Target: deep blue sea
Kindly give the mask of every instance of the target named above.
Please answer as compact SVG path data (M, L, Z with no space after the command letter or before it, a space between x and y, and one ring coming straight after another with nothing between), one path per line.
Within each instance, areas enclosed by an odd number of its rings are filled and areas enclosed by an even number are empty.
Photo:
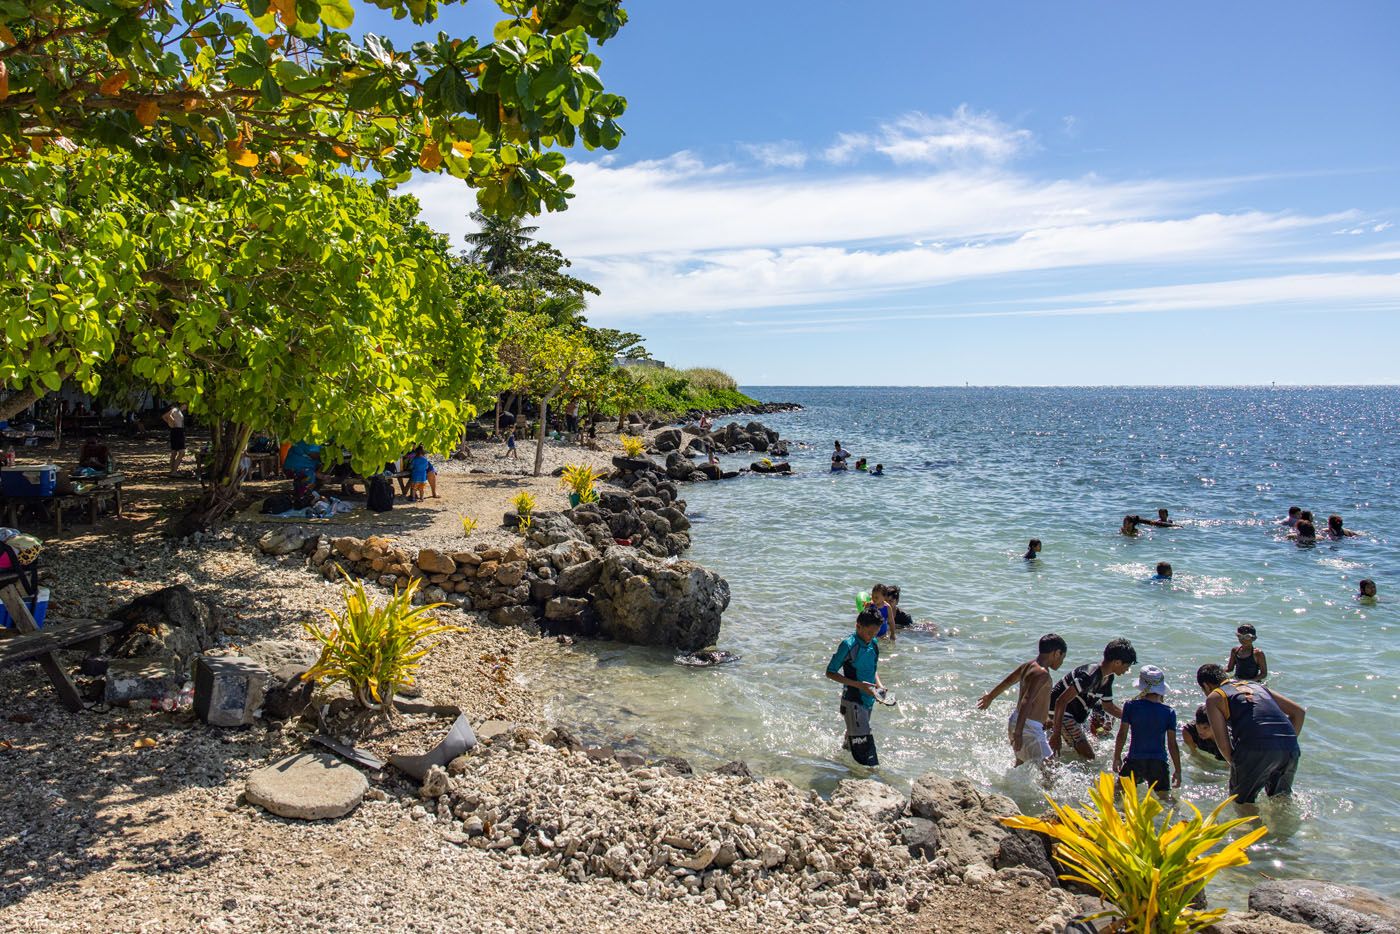
M1065 668L1099 659L1105 641L1121 635L1133 640L1140 662L1167 669L1173 705L1184 723L1202 700L1193 673L1205 661L1225 662L1240 622L1255 624L1271 670L1269 685L1308 707L1295 798L1260 808L1271 832L1243 868L1212 890L1238 906L1248 885L1261 877L1323 877L1400 894L1400 808L1394 777L1400 770L1400 488L1400 388L748 388L760 400L800 402L804 411L762 419L794 442L792 478L754 476L686 488L694 525L691 558L725 575L734 593L719 643L744 658L720 669L686 669L661 652L606 643L582 644L549 682L556 713L710 765L732 759L826 792L841 778L867 776L840 748L839 689L822 676L827 658L852 627L855 594L879 580L901 585L904 609L939 632L907 634L882 651L881 677L898 692L899 706L873 712L883 779L903 788L925 770L970 777L1037 810L1041 791L1029 769L1013 770L1004 727L1015 700L1007 694L985 713L974 709L975 698L1033 653L1040 634L1056 630L1071 644ZM1277 523L1290 505L1341 516L1360 537L1303 548L1288 540ZM1225 796L1225 771L1188 755L1181 797L1207 810ZM1097 764L1066 762L1051 788L1056 797L1078 800L1112 750L1104 740ZM885 465L886 477L829 473L829 451L837 437L855 454ZM1153 514L1165 506L1182 527L1118 535L1125 513ZM1378 581L1380 601L1365 606L1355 598L1359 579ZM1170 561L1176 576L1169 584L1148 581L1157 562ZM1045 542L1040 561L1020 559L1032 536Z

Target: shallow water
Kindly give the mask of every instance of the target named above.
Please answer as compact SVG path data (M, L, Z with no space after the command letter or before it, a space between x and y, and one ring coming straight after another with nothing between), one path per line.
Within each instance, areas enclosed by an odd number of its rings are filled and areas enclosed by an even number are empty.
M719 643L744 658L713 670L678 667L667 653L606 643L583 644L541 682L555 715L710 765L733 759L827 792L839 778L867 775L842 752L837 688L822 676L830 652L852 628L854 594L878 580L902 585L904 609L940 632L908 634L882 649L881 679L898 690L899 705L873 712L883 778L903 788L926 769L970 777L1037 809L1041 794L1027 769L1012 771L1004 724L1015 700L1006 694L987 713L974 710L975 699L1033 651L1040 634L1057 630L1071 645L1067 668L1097 659L1107 639L1132 638L1141 663L1165 667L1182 723L1201 701L1194 668L1207 661L1225 662L1238 623L1255 623L1276 689L1309 707L1294 800L1261 807L1272 834L1253 851L1254 863L1213 887L1213 899L1242 904L1245 887L1260 877L1320 876L1400 895L1400 803L1393 792L1400 754L1394 718L1399 691L1400 497L1400 389L824 389L775 387L749 390L761 399L801 401L807 410L763 420L811 449L792 451L796 477L753 477L685 489L694 526L691 558L724 574L734 592ZM1342 516L1365 536L1301 549L1281 536L1277 521L1291 504ZM1224 770L1187 756L1182 797L1208 810L1224 796ZM852 452L886 464L885 478L828 472L828 452L838 436ZM1145 530L1137 539L1116 534L1124 513L1151 513L1166 506L1182 528ZM1072 763L1055 780L1053 794L1078 800L1097 770ZM1381 602L1365 607L1353 597L1363 576L1378 580ZM1146 580L1159 560L1172 562L1176 579L1167 585ZM1045 541L1040 561L1020 560L1031 536Z

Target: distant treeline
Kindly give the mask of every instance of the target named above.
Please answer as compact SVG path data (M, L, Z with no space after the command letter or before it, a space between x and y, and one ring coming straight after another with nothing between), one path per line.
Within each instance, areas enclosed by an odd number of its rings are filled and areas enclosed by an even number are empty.
M757 401L739 391L735 380L728 374L719 369L704 367L684 369L648 366L628 366L628 373L641 383L641 395L635 409L639 411L653 411L669 415L677 415L693 409L704 410L730 409L758 405Z

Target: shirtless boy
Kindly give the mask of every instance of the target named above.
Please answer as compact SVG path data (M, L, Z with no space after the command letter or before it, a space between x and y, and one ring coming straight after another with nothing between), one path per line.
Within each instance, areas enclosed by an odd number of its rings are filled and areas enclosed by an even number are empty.
M1016 757L1016 765L1032 761L1043 764L1053 755L1045 734L1045 725L1049 717L1052 679L1048 671L1060 668L1067 653L1067 645L1064 639L1055 633L1048 633L1039 640L1037 657L1017 667L993 689L982 696L977 703L978 709L987 709L995 698L1014 683L1019 685L1018 703L1008 721L1008 738Z

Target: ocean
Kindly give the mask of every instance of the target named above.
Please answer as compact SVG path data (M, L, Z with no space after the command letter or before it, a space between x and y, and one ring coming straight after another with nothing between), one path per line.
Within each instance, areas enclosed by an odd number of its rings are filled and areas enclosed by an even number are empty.
M743 658L714 670L682 667L666 652L604 642L582 643L540 682L555 716L709 767L735 759L827 794L839 779L870 776L842 751L837 687L822 674L833 649L852 629L856 594L880 580L902 587L902 608L938 632L907 633L882 649L881 678L896 690L899 705L872 714L883 779L903 789L925 770L971 778L1037 813L1044 805L1034 771L1013 768L1004 733L1015 690L982 713L974 702L1017 664L1034 655L1039 635L1058 631L1071 646L1064 669L1099 659L1108 639L1132 639L1140 663L1164 667L1180 723L1203 701L1193 675L1200 663L1226 661L1239 623L1255 624L1270 668L1269 686L1308 707L1294 797L1260 807L1271 833L1252 852L1253 863L1212 885L1212 901L1242 907L1247 887L1262 878L1317 877L1400 894L1400 799L1393 793L1400 760L1396 720L1400 690L1400 489L1400 388L874 388L748 387L762 401L797 401L805 410L761 419L793 442L791 477L757 476L686 486L695 560L725 576L733 594L718 644ZM1291 504L1314 511L1320 528L1336 512L1360 537L1301 548L1277 524ZM1185 753L1182 798L1207 811L1225 796L1225 770ZM1076 802L1113 754L1109 739L1100 741L1098 763L1064 762L1050 792ZM838 437L853 454L884 464L885 477L830 473L829 452ZM1181 527L1117 534L1124 514L1152 515L1166 507ZM1380 601L1366 606L1355 598L1360 578L1378 581ZM1149 581L1159 560L1175 568L1171 583ZM1020 558L1033 536L1045 543L1038 562ZM1120 703L1131 695L1136 669L1114 691ZM759 455L726 457L726 466L745 466Z

